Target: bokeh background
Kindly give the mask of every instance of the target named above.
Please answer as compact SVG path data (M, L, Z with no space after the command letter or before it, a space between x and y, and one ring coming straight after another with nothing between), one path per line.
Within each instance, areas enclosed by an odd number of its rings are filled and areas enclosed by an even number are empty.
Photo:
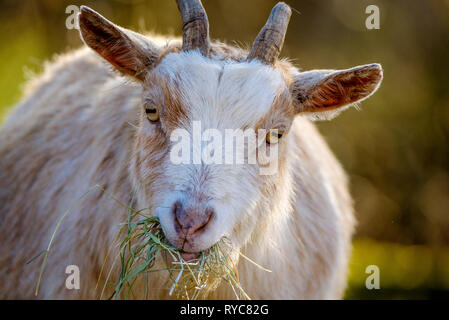
M349 299L432 298L449 298L449 0L319 0L286 0L294 9L282 56L291 57L295 64L305 70L317 68L346 68L357 65L375 62L382 63L384 70L384 81L378 92L362 104L361 111L351 109L333 121L318 123L319 128L349 174L359 223L355 239L348 290L345 297ZM179 14L174 0L107 0L102 1L52 0L1 0L0 8L0 120L4 118L10 108L20 99L22 87L26 79L41 71L44 62L55 54L69 51L82 45L77 31L66 29L66 6L87 4L120 25L139 31L147 30L168 35L180 35L181 26ZM251 44L276 1L266 0L202 0L209 16L212 38L241 45ZM380 8L380 30L367 30L365 26L365 8L372 3ZM365 267L376 264L380 270L380 290L368 290L365 286Z

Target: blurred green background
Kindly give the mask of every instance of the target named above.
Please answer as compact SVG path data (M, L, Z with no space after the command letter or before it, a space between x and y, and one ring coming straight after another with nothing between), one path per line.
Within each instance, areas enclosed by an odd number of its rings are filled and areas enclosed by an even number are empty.
M333 121L317 124L349 174L359 223L355 238L351 270L346 298L378 299L383 298L449 298L449 30L449 0L369 0L286 0L294 9L283 53L304 70L319 68L346 68L357 65L375 62L382 63L384 70L384 81L378 92L362 104L360 113L352 108ZM57 53L62 53L81 46L77 30L67 30L65 23L69 15L65 12L68 5L88 5L120 25L139 31L147 30L169 35L179 35L181 28L180 18L174 0L109 0L105 1L3 0L0 4L0 119L20 99L22 87L27 78L41 71L43 63ZM251 44L276 1L222 0L202 0L209 16L212 38L240 44ZM380 8L380 30L367 30L365 26L365 8L372 3ZM368 290L365 286L367 265L377 265L380 270L380 290Z

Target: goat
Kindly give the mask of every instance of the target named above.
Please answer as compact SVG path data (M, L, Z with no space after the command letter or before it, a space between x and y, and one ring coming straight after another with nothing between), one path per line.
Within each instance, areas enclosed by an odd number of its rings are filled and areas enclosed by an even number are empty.
M189 256L209 248L225 235L234 247L272 271L269 275L241 258L237 263L241 284L250 297L257 299L339 299L344 292L355 220L346 175L311 121L329 119L374 93L383 78L380 64L370 64L343 70L316 70L301 72L288 61L279 58L291 13L288 4L277 3L250 50L210 41L208 19L200 0L177 0L183 23L183 40L145 36L117 26L90 8L82 6L79 15L80 34L87 47L62 55L46 66L43 74L28 83L23 99L13 110L0 131L0 298L32 298L39 270L35 262L25 263L45 246L58 218L78 196L94 185L100 185L124 203L134 203L137 208L147 208L159 218L168 241ZM77 299L94 299L98 297L95 287L101 266L121 223L126 217L125 211L101 191L93 191L76 205L61 225L47 263L38 298ZM193 121L200 121L204 128L225 129L277 129L276 140L266 136L265 148L278 148L277 173L268 175L259 174L260 164L227 165L207 164L172 164L169 153L175 143L169 138L177 128L192 132ZM76 264L80 270L80 290L68 290L65 286L65 267ZM161 289L164 279L156 273L150 275L150 299L169 298L168 290ZM217 299L233 298L232 290L221 284L208 298Z

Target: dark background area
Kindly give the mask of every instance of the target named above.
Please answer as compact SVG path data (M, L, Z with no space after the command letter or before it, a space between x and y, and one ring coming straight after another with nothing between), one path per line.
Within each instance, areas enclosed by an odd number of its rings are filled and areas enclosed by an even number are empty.
M319 0L287 0L294 10L282 55L289 58L303 70L319 68L328 69L341 69L373 62L381 63L384 69L384 80L378 92L361 105L361 111L351 109L332 121L318 123L319 128L349 174L359 223L355 240L347 298L438 298L449 297L449 54L449 0L382 0ZM20 98L22 86L27 78L42 71L44 61L82 45L77 30L66 29L66 6L71 5L88 5L119 25L138 31L149 31L161 34L179 36L181 32L181 20L174 0L110 0L106 1L2 0L0 4L0 120ZM209 16L211 38L244 46L250 45L265 22L271 9L278 1L220 0L202 0ZM365 8L372 3L380 8L380 30L367 30L365 26ZM365 267L376 264L380 269L380 290L366 290L365 285Z

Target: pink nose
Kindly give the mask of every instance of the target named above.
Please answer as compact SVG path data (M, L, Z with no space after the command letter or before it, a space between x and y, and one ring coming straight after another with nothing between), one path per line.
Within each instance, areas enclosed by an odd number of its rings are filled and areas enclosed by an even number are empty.
M211 208L207 208L203 210L200 210L192 208L185 208L179 200L173 206L175 228L178 234L183 235L185 239L185 237L198 235L205 230L212 219L214 215L214 210Z

